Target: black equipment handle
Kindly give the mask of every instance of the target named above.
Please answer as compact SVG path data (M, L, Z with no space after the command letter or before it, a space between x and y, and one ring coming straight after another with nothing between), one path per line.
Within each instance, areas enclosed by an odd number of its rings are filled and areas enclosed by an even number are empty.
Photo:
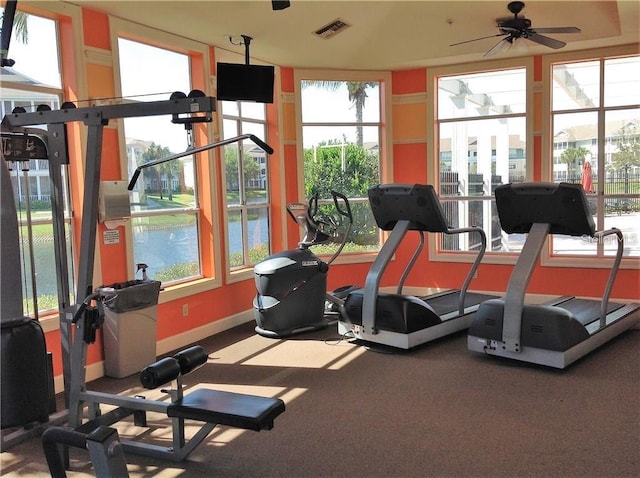
M317 192L311 197L310 198L308 204L308 214L311 219L315 221L315 217L317 213L318 209L318 205L319 195Z
M221 146L247 139L251 140L268 154L272 154L274 152L273 148L253 134L245 134L230 138L198 147L187 149L186 151L148 162L137 167L128 185L128 190L133 190L140 174L142 169L145 169L151 167L170 161L201 152Z
M353 222L353 218L349 202L347 197L343 194L336 191L332 191L333 200L337 211L343 216L347 217L352 224ZM341 209L340 203L337 199L341 199L345 206L347 211Z

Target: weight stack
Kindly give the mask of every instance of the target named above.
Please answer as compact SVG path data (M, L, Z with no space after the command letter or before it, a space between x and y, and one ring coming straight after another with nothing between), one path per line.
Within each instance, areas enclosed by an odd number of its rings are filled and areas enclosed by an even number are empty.
M1 428L19 427L35 422L43 423L48 421L51 404L51 392L49 382L50 375L44 333L38 322L25 317L21 320L9 323L3 323L1 327L1 358L0 362L1 392L0 404L1 414Z

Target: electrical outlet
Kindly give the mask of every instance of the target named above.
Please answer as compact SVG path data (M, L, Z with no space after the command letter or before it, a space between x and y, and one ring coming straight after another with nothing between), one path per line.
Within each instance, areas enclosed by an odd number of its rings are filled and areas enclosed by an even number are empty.
M188 304L183 304L182 309L182 313L183 317L184 317L188 316L189 312L188 308Z

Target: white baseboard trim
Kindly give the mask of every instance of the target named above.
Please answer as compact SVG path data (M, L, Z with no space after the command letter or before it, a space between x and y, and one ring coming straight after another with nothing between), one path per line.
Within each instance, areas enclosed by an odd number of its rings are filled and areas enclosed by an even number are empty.
M156 356L161 355L197 342L206 338L237 326L254 320L254 314L253 310L249 310L227 317L187 331L167 338L157 342L156 349ZM100 361L86 366L86 383L104 376L104 362ZM54 377L55 393L60 393L64 391L64 382L62 374Z

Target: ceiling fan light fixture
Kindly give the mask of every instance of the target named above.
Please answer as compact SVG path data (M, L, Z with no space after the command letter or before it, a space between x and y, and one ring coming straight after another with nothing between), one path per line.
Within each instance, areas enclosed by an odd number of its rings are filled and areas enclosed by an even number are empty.
M503 42L503 47L501 52L507 54L513 54L522 55L528 53L528 48L527 43L523 37L514 37Z

